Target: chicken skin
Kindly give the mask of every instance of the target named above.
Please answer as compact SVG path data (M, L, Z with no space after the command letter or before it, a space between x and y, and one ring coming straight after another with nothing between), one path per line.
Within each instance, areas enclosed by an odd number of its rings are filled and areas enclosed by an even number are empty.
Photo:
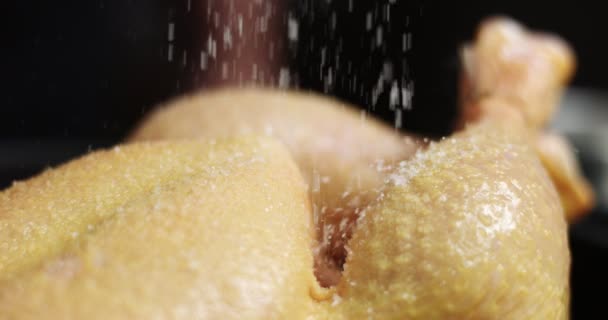
M532 39L509 20L488 20L465 58L468 66L464 76L462 131L424 147L373 121L361 122L358 115L325 99L293 93L247 90L189 97L152 116L132 136L130 141L172 138L165 142L140 142L94 153L0 192L0 314L12 320L35 319L409 319L568 319L570 259L563 203L578 172L570 171L559 186L555 172L575 165L568 148L540 131L553 111L551 102L569 77L550 68L568 68L567 47L553 46L557 40L534 36L539 46L531 46L510 76L498 81L512 60L489 59L507 51L514 42L497 39ZM531 80L532 69L542 65L553 82ZM335 228L329 234L342 240L329 239L324 228ZM522 75L527 81L508 82ZM498 68L483 69L490 61ZM551 54L544 54L548 42ZM247 110L243 101L255 107ZM575 196L572 205L580 209ZM332 253L344 252L339 259Z
M365 118L352 107L319 95L251 88L247 89L229 89L183 98L151 114L129 137L128 141L148 141L193 138L223 138L241 134L254 134L276 137L286 145L298 165L310 188L318 244L316 248L317 276L325 286L336 284L346 255L345 246L360 211L376 198L392 165L412 156L422 144L421 140L413 136L401 136L394 130L371 118Z
M566 84L574 73L575 65L574 55L569 46L560 39L548 34L529 32L515 22L505 18L491 18L482 23L475 42L463 48L462 57L464 68L461 84L461 105L462 109L459 125L461 129L466 123L473 123L484 117L496 112L495 117L500 118L502 108L487 108L480 102L489 100L503 104L507 108L518 111L531 131L530 138L551 178L556 185L568 220L573 222L589 211L594 205L594 194L589 184L580 172L579 166L572 148L565 139L556 133L547 133L542 131L553 116Z
M10 319L121 319L144 318L183 319L359 319L564 319L567 313L569 257L566 238L566 224L557 194L527 138L523 124L518 130L489 121L477 125L453 137L432 145L392 172L378 199L362 213L349 245L349 256L339 285L331 290L322 290L313 275L313 221L305 184L290 156L278 141L256 138L214 142L176 142L133 145L91 155L13 187L0 194L0 241L3 245L0 287L0 311Z
M434 144L410 161L405 162L393 173L381 199L364 212L349 244L349 255L342 280L336 290L342 301L339 307L345 319L361 319L370 316L374 319L566 319L568 314L569 288L568 284L570 259L567 241L567 227L557 193L528 140L525 127L488 120L450 138Z

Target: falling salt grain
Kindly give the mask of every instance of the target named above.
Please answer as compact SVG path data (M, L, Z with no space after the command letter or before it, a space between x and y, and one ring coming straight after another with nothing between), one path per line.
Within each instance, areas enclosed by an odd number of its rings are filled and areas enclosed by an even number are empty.
M402 110L400 109L396 109L395 112L395 128L400 129L402 128Z
M287 89L289 87L290 83L290 73L288 68L284 67L282 68L281 68L279 76L279 88L283 89Z
M224 30L223 36L224 50L228 49L232 49L233 43L232 37L232 33L230 28L226 27Z
M366 30L369 31L371 30L372 26L372 12L368 12L366 16Z
M168 41L172 41L176 38L174 36L175 34L175 24L173 23L169 23L168 26Z
M228 77L228 66L226 62L225 62L223 63L222 64L222 79L227 79Z
M379 26L376 31L376 44L378 47L382 45L383 41L383 30L381 26Z
M173 61L173 44L169 44L168 47L168 51L167 55L168 59L169 62Z
M288 37L290 41L294 41L294 42L298 40L299 32L299 24L297 20L293 17L291 16L289 17L288 26Z

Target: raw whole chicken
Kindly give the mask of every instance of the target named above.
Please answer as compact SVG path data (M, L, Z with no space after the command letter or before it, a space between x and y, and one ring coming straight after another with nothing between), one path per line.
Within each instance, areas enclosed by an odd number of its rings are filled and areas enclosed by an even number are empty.
M183 98L153 115L129 137L131 143L91 154L18 184L0 193L0 316L7 319L519 319L568 319L570 257L564 208L578 216L592 203L592 193L579 173L569 147L558 137L540 132L572 71L573 57L566 45L553 37L531 34L505 18L484 21L475 42L464 50L461 132L427 145L415 137L402 136L332 100L289 92L273 92L256 89L232 90Z

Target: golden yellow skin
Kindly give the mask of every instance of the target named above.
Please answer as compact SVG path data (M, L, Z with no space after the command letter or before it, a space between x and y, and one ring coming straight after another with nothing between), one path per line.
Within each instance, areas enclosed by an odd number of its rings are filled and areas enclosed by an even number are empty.
M371 173L370 185L380 185L372 204L364 210L349 245L349 255L344 275L335 289L322 291L313 276L312 250L314 209L310 207L306 185L289 153L294 153L299 166L319 160L303 153L298 161L297 144L287 144L289 149L269 138L241 138L218 141L139 144L93 154L0 192L0 316L10 319L463 319L566 319L569 299L568 276L570 261L566 238L566 224L557 192L537 156L529 119L512 105L512 101L498 97L494 100L478 100L482 118L461 133L437 143L391 171ZM366 172L362 154L325 149L323 144L306 145L307 152L332 155L342 160L327 159L328 168L341 164ZM296 103L302 115L318 101L295 95L278 98L277 119L283 119L282 104ZM208 118L209 132L230 135L242 133L223 131L217 118ZM311 128L295 130L304 143L319 134ZM227 107L230 122L238 123L238 107ZM198 97L179 108L198 109ZM211 104L229 103L227 91ZM288 134L301 119L293 118L283 134ZM386 129L363 129L368 136ZM165 124L181 131L174 121ZM347 177L348 171L339 172L338 177Z
M522 123L513 122L507 127L489 120L420 152L412 161L403 163L392 174L379 200L365 211L351 241L345 273L333 296L323 296L313 275L311 210L308 204L306 187L287 151L271 140L251 138L214 143L184 142L142 144L94 154L15 186L0 194L0 243L3 247L0 289L0 310L10 319L339 319L563 319L567 318L569 257L566 239L566 225L556 192L527 139Z
M557 135L539 132L547 125L553 115L567 83L573 75L576 63L574 54L569 46L561 39L552 35L532 32L513 21L505 18L491 18L482 23L474 42L464 48L462 56L464 68L460 85L461 95L461 111L460 126L466 123L476 122L494 112L497 108L489 107L487 101L491 100L493 104L499 103L509 109L519 112L528 127L538 132L530 131L531 143L535 145L539 156L558 190L568 221L573 222L591 210L595 204L594 193L589 184L581 173L575 155L565 139ZM497 120L504 121L498 114Z
M503 126L490 120L434 145L393 171L379 199L365 211L352 238L344 276L332 295L324 295L313 276L311 210L305 185L287 151L280 144L266 138L250 138L216 142L179 142L132 145L88 156L13 187L0 194L0 243L2 247L0 278L0 310L7 319L447 319L567 319L569 257L566 239L566 225L557 193L538 160L522 126Z
M276 141L266 138L243 138L216 142L179 142L132 145L92 154L25 182L19 183L0 194L0 319L303 319L311 313L310 291L318 288L312 272L312 226L306 188L296 166L285 149Z
M365 118L352 107L329 98L313 94L257 88L241 89L233 88L203 93L179 99L152 113L130 137L129 141L165 140L185 138L219 138L242 134L256 134L276 137L285 144L293 156L310 187L315 223L320 244L316 260L319 265L317 275L325 285L335 284L339 277L339 267L345 256L344 245L349 238L359 211L376 198L391 164L409 158L420 146L414 138L401 136L393 129L371 118Z
M492 121L487 121L430 147L394 172L381 200L366 211L353 236L343 278L337 290L343 301L334 310L345 319L565 319L568 315L568 281L570 260L567 243L567 227L556 191L528 141L527 134L521 126L504 126Z

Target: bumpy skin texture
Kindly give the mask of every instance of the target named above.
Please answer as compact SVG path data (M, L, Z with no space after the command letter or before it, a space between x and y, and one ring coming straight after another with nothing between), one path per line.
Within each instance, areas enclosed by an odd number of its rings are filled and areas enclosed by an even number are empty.
M208 92L180 99L160 109L147 118L128 140L132 141L163 140L186 138L218 138L251 133L276 137L287 146L310 186L315 223L320 244L317 261L320 265L316 273L325 284L335 284L339 276L339 267L345 256L344 245L349 238L359 211L377 197L389 167L393 163L409 158L421 146L417 140L399 135L392 129L371 118L363 118L352 107L318 95L256 88L244 89L233 89Z
M310 291L317 286L312 270L312 229L306 188L296 166L285 149L276 141L266 138L243 138L216 142L180 142L133 145L92 154L28 181L19 183L0 194L0 319L302 319L311 313Z
M569 269L566 224L556 191L529 143L524 128L488 121L432 146L394 172L381 200L367 210L350 242L350 254L338 292L343 301L334 310L348 319L566 319L569 293L568 281Z
M0 312L9 319L411 319L563 319L567 318L569 257L566 240L566 225L556 192L529 144L522 126L518 131L489 121L436 144L393 171L381 196L362 216L350 244L350 254L342 280L334 292L334 299L322 302L312 269L311 214L304 183L288 154L278 143L264 139L243 139L213 143L178 142L135 145L91 155L13 187L0 194L0 243L3 247L0 287Z
M464 70L461 83L461 106L462 110L458 125L462 127L465 123L474 123L491 115L499 121L506 121L502 117L506 108L518 112L527 126L532 129L530 138L551 178L558 189L568 220L572 222L589 212L595 204L594 193L589 184L581 173L574 153L564 137L540 132L547 124L553 116L566 84L573 75L576 63L573 52L565 42L553 35L531 32L515 22L505 18L489 18L481 24L475 42L465 47L463 53ZM504 108L494 108L497 103L502 104Z
M477 99L481 117L462 132L435 144L387 172L371 173L370 185L380 184L376 199L359 216L359 223L349 244L349 256L341 282L329 291L320 290L313 276L311 244L313 236L311 221L315 211L310 206L305 182L288 153L293 153L299 164L317 164L305 152L335 156L342 160L318 161L338 170L337 164L353 165L348 170L367 170L363 156L332 149L344 138L355 149L358 145L352 136L332 136L335 142L324 144L312 127L297 127L299 118L290 118L283 135L296 128L304 153L288 142L289 151L270 138L244 138L220 141L139 144L93 154L0 192L0 316L10 319L423 319L566 319L569 299L568 274L570 261L566 238L566 224L557 192L537 156L530 120L508 98ZM306 115L318 100L295 95L276 98L282 103L300 105L288 113ZM325 131L344 113L328 110L314 112ZM214 134L239 134L240 124L225 132L219 119L209 118L207 124ZM178 113L150 126L183 132L175 122L184 116ZM372 146L385 136L386 129L365 129L362 137ZM230 122L238 123L239 107L227 107ZM179 108L198 110L196 97ZM214 98L218 104L231 100L226 92ZM198 119L192 121L192 131L201 125ZM266 123L254 116L256 128ZM347 170L337 175L347 177Z

